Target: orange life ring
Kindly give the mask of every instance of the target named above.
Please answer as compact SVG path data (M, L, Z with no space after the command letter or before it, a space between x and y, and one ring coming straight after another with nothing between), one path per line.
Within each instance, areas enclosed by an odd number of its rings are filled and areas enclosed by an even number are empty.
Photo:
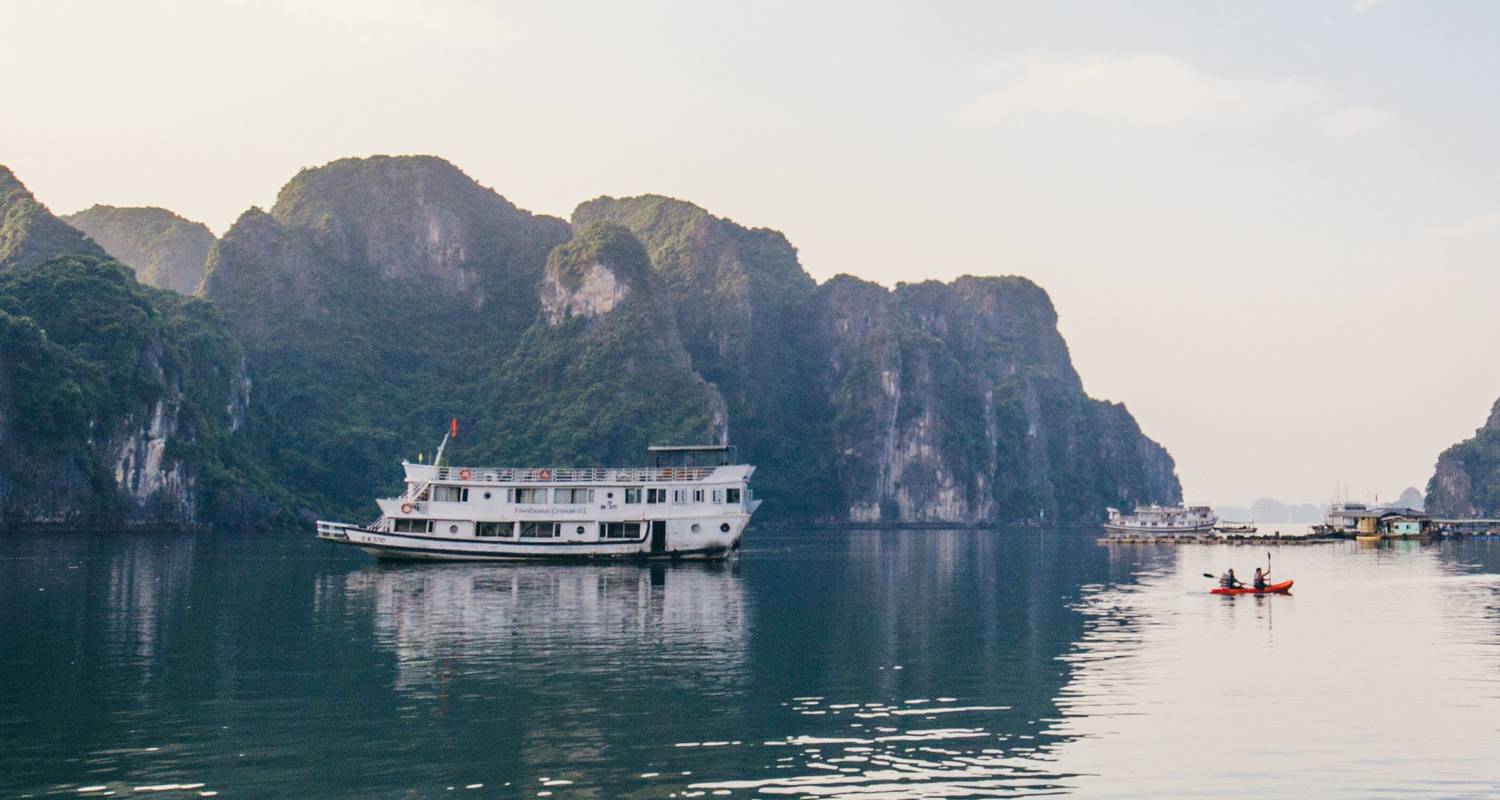
M413 513L414 506L410 503L403 503L400 508L402 513L407 514Z
M550 469L544 469L546 468L538 470L538 476L540 480L547 481L552 479L552 473Z
M471 469L464 468L459 471L459 478L462 480L467 480L471 479L473 474Z

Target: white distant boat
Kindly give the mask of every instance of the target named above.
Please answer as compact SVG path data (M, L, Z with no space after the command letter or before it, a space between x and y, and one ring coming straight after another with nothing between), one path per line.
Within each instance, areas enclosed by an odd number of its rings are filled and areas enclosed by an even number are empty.
M486 467L440 466L443 445L433 465L403 461L406 489L400 496L376 500L382 515L369 525L317 521L317 538L356 547L381 559L420 560L498 560L644 558L721 559L738 549L745 527L761 501L754 499L748 485L754 466L734 464L731 446L650 447L654 466L622 468Z
M1209 506L1163 506L1154 504L1136 507L1134 514L1126 515L1114 508L1107 508L1108 517L1104 527L1112 533L1187 534L1201 533L1211 531L1218 519Z

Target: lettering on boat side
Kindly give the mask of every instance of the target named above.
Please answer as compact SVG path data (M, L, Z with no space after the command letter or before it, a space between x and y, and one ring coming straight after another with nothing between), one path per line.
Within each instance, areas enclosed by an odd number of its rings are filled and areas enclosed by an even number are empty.
M580 514L587 513L588 509L587 505L538 505L524 504L515 506L515 510L519 513L560 514Z

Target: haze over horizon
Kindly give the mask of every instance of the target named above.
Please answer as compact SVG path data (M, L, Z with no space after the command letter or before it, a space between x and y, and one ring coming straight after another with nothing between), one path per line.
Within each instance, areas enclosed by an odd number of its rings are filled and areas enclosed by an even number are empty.
M747 8L665 3L606 6L377 2L21 2L0 5L0 59L9 114L0 133L0 160L59 214L98 204L162 206L223 232L251 204L266 207L296 170L350 155L429 153L443 157L525 209L566 217L579 201L654 192L689 200L719 215L784 232L815 279L846 272L886 284L976 274L1022 274L1048 290L1087 391L1127 405L1146 433L1172 451L1188 500L1243 506L1264 495L1289 503L1326 502L1340 483L1357 499L1425 486L1438 453L1479 427L1500 392L1500 365L1478 356L1481 344L1500 340L1494 255L1500 242L1500 110L1483 81L1500 67L1494 43L1500 11L1483 3L1450 3L1441 14L1408 2L1365 0L1213 10L1188 3L906 6L769 3Z

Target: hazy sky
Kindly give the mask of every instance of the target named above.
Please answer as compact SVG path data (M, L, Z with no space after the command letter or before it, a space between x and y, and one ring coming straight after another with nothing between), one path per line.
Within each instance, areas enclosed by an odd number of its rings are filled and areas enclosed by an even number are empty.
M1477 428L1500 391L1497 249L1500 245L1500 5L1366 0L1271 3L509 3L327 0L151 0L96 2L0 0L0 158L58 213L100 203L162 205L222 231L249 205L267 206L295 170L347 155L438 153L524 208L563 216L588 197L656 192L682 197L746 224L784 230L818 280L844 271L886 284L971 274L1025 274L1049 290L1087 390L1128 405L1147 433L1171 449L1190 500L1240 504L1265 494L1289 501L1325 501L1341 482L1356 496L1425 484L1437 453Z

